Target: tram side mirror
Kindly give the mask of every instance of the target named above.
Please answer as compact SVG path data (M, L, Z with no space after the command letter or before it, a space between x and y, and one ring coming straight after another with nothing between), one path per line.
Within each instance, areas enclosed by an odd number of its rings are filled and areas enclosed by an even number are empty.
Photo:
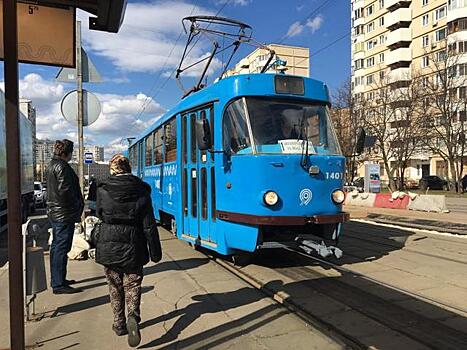
M366 133L364 129L360 127L358 130L357 135L355 150L356 155L359 155L363 153L365 144L366 134Z
M202 151L209 150L212 146L212 144L211 131L209 123L207 119L198 119L200 120L196 120L196 133L198 148Z

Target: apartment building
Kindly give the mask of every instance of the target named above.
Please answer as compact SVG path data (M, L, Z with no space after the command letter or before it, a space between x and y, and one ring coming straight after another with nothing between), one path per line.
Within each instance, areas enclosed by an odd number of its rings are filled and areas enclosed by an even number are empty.
M24 114L32 124L32 129L33 149L33 154L36 154L37 150L36 124L36 110L31 100L20 98L19 102L19 106L20 112ZM36 178L36 169L37 165L35 157L33 161L34 169L34 175Z
M101 146L92 145L86 146L85 144L84 148L84 152L87 153L93 153L93 161L96 162L104 162L104 154L105 148ZM72 161L77 163L78 159L78 151L79 153L78 145L76 145L73 152Z
M270 63L270 68L266 73L276 73L283 72L287 74L309 77L310 75L310 58L309 49L305 47L292 46L275 44L266 45L271 49L276 53ZM241 60L231 69L226 72L226 76L239 75L237 74L259 73L268 62L271 52L263 48L258 48Z
M460 76L467 78L467 0L351 0L352 10L352 93L356 99L365 97L372 100L379 82L385 81L396 89L400 89L403 97L403 91L414 75L423 76L433 72L432 62L444 59L448 49L456 51L459 56L456 65ZM418 179L426 175L435 174L444 177L448 167L438 155L422 152L413 157L408 173L409 178ZM466 86L458 88L459 98L466 97ZM459 112L459 118L467 118L465 109Z

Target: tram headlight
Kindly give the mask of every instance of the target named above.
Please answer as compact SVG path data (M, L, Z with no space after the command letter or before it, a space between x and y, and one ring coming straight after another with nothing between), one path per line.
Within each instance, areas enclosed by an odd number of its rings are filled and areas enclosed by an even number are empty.
M273 191L268 191L264 194L263 199L265 204L269 206L272 206L278 203L279 197L277 193Z
M341 190L335 190L332 194L332 201L336 204L341 204L344 202L345 198L345 193Z

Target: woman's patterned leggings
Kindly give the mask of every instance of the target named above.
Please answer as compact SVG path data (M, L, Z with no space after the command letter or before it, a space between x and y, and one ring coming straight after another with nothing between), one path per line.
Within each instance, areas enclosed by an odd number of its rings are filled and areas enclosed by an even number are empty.
M121 328L126 326L125 305L126 304L128 316L133 316L139 324L141 319L140 316L141 288L143 277L142 272L137 274L133 273L132 274L120 273L113 270L105 266L104 270L109 288L110 298L112 310L114 314L114 327Z

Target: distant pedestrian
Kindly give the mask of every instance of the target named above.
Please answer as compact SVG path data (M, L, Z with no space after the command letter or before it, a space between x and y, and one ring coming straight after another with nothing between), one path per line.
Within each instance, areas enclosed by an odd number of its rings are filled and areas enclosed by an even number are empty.
M97 203L96 207L97 215L102 221L94 237L96 246L96 261L104 266L104 270L109 288L111 305L114 315L114 320L112 328L118 336L128 334L128 344L133 347L138 346L141 340L139 329L140 315L141 285L143 278L143 266L151 260L155 262L160 261L162 255L158 232L150 196L151 190L150 186L132 174L129 159L117 153L110 161L110 177L104 181L99 182L97 190ZM125 303L127 308L127 317L125 317Z
M90 210L90 215L95 217L96 213L96 209L97 191L97 180L93 177L95 176L91 176L89 186L89 190L87 199L88 201L88 206Z
M81 217L84 207L84 203L77 175L68 163L71 160L73 151L73 142L65 139L56 141L54 147L54 155L47 168L47 214L53 230L53 238L50 250L51 285L54 294L69 294L82 291L71 286L75 281L66 279L67 273L67 254L70 250L72 246L75 224L81 221Z

